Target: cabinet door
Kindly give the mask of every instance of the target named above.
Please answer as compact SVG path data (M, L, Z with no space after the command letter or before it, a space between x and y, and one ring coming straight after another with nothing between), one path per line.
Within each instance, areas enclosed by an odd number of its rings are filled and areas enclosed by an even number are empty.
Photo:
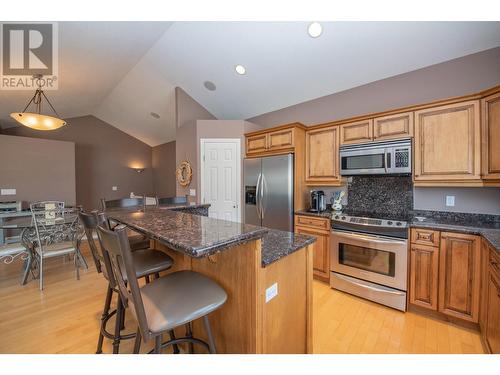
M425 245L411 244L410 267L410 303L433 310L437 310L438 306L438 276L439 254L439 248Z
M480 288L480 300L479 323L481 332L485 333L486 326L487 310L488 288L488 281L489 247L487 242L483 238L481 241L481 268L480 273L481 277Z
M414 178L416 183L423 181L467 181L480 179L480 134L479 101L469 101L461 103L427 109L415 112L415 148L414 159L415 163Z
M313 245L313 272L315 278L324 281L329 281L329 266L330 262L329 241L329 233L317 231L313 229L301 227L296 226L295 231L297 233L309 235L316 237L317 241Z
M478 323L480 283L480 237L472 235L464 234L441 232L441 239L439 269L439 311L447 315Z
M277 150L286 148L290 148L294 146L294 133L293 129L285 129L285 130L270 132L268 135L268 150Z
M413 112L404 113L376 118L374 120L373 128L374 128L373 132L374 140L379 140L403 138L412 137L414 129Z
M482 124L483 146L482 152L483 168L483 178L500 180L500 93L498 93L482 99Z
M246 138L246 153L249 154L263 152L267 150L267 145L268 135L266 134L259 134L261 135L250 136Z
M324 185L328 184L335 185L340 183L339 168L339 128L335 126L305 132L306 134L306 182L309 184L320 184Z
M340 144L351 144L364 143L369 142L373 140L373 119L367 120L340 125Z
M485 337L491 353L496 354L500 354L500 275L498 275L498 271L496 271L490 267L488 282L489 280L487 293L488 297L487 302L487 324Z

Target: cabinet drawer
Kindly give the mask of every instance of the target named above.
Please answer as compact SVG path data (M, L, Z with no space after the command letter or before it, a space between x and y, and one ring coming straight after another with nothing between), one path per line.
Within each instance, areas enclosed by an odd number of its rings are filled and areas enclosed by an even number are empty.
M266 134L260 134L262 135L251 136L246 138L246 153L249 154L255 153L262 152L266 151L268 143L268 135Z
M439 246L440 240L440 232L438 231L423 229L411 229L411 243L426 245L431 246L435 246L435 247Z
M299 215L295 217L295 225L298 226L305 226L322 230L329 230L330 228L330 220L327 218L320 218L308 216L303 216Z
M268 134L268 150L276 150L286 148L290 148L294 146L294 132L292 128L284 130L272 132Z

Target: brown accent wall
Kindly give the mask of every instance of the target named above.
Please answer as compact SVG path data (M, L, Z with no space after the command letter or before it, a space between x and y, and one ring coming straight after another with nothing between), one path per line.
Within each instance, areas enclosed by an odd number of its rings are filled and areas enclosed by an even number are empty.
M83 205L85 209L99 208L99 198L114 199L129 196L130 192L137 194L153 194L152 157L151 147L92 115L67 119L69 125L54 131L36 131L21 126L13 128L4 129L2 133L19 136L75 142L76 196L76 203ZM139 174L131 169L132 165L145 168L144 172ZM112 186L118 186L118 191L112 191Z
M371 113L384 111L456 96L471 94L500 84L500 47L499 47L399 75L295 105L248 119L248 121L267 127L298 121L306 125L310 125L338 120Z
M0 196L0 201L9 201L14 200L31 202L45 200L56 200L63 201L68 205L74 205L76 201L75 162L75 144L71 142L56 141L4 135L0 135L0 188L16 188L16 195Z
M175 87L176 113L176 167L181 162L186 160L190 162L193 169L193 176L191 184L186 187L182 187L176 181L176 196L183 196L189 194L189 189L196 189L197 185L197 170L198 166L197 157L197 151L196 120L212 120L217 119L213 115L191 97L180 87ZM199 196L198 191L195 195Z
M175 178L176 160L176 142L172 141L152 148L153 185L156 195L161 198L166 197L174 197L176 194L176 182Z

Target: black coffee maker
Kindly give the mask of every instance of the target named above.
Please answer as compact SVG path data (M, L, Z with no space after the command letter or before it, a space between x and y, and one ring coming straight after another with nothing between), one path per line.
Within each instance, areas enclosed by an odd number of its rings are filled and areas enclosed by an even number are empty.
M310 210L308 211L315 212L320 212L326 210L326 204L324 191L318 190L312 190L311 192L310 205Z

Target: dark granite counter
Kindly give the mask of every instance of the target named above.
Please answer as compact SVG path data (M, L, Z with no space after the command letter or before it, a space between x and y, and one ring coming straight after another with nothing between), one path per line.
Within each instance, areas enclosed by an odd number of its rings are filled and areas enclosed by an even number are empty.
M160 209L179 210L194 209L205 208L209 208L211 204L207 204L187 203L180 203L174 204L176 203L172 204L160 204L160 205L156 207Z
M315 242L316 238L312 236L300 234L277 230L269 229L262 239L262 266L264 267Z
M331 218L333 211L329 209L326 210L318 213L319 212L312 212L305 209L301 209L303 210L299 210L295 211L295 214L300 215L310 216L315 217L320 217Z
M145 212L135 209L129 210L123 209L107 211L109 218L123 224L160 242L173 249L184 253L195 258L204 257L246 242L262 238L262 266L264 267L314 242L315 238L311 236L295 234L289 232L279 231L257 226L221 220L179 211L164 206L147 208Z

